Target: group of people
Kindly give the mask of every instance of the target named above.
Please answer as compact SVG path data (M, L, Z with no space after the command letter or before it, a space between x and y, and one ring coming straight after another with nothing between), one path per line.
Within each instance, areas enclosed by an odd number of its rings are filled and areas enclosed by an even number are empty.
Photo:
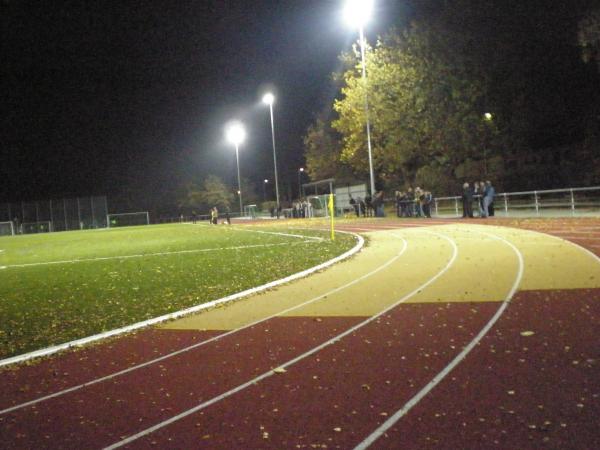
M494 216L494 199L496 192L490 180L483 182L484 181L474 182L472 187L467 181L463 185L462 197L463 211L463 218L473 218L473 199L477 200L477 205L479 213L479 217L485 218Z
M360 196L355 199L350 194L349 203L352 208L353 208L355 213L357 217L363 216L364 217L370 217L373 215L373 211L371 199L371 196L367 195L364 200Z
M431 218L431 205L433 202L433 197L431 192L417 187L413 190L411 186L405 191L396 191L395 195L397 215L399 217L424 217Z
M292 203L292 209L291 213L293 218L305 218L312 217L313 213L311 204L306 198L302 198L297 200Z
M380 189L373 198L369 195L365 196L364 201L361 197L353 198L350 194L349 203L353 208L357 217L363 216L364 217L385 217L384 208L384 192Z
M215 205L214 207L210 209L210 223L214 225L218 224L219 213L218 209ZM223 223L231 224L229 209L226 209L225 214L225 220Z

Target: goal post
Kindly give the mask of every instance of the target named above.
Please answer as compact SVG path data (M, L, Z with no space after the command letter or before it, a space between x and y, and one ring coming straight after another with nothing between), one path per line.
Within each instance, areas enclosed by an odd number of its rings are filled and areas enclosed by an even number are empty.
M20 225L20 233L25 234L48 233L53 231L52 225L52 221L38 221L36 222L25 222Z
M15 235L15 231L14 226L12 221L9 221L5 222L0 222L0 236L8 236Z
M108 228L112 228L119 227L128 226L149 225L149 214L146 210L145 212L123 213L107 214L107 220Z
M244 211L243 213L244 217L248 217L253 219L257 218L258 208L256 204L250 204L248 205L244 205L243 209Z

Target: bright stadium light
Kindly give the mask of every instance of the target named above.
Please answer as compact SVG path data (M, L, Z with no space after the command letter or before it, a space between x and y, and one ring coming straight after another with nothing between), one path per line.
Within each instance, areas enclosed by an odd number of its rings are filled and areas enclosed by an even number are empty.
M372 0L347 0L344 9L344 17L347 23L355 29L362 28L369 20L372 13L374 1Z
M262 101L267 105L272 105L274 102L275 98L273 94L269 92L264 95Z
M237 170L238 186L238 190L240 209L240 216L241 216L243 209L242 195L241 188L240 167L239 162L239 145L245 140L246 134L244 126L238 122L232 122L228 124L225 131L227 140L235 146L236 154Z
M277 209L279 210L280 204L280 200L278 186L278 182L277 161L276 157L275 134L274 121L273 106L275 99L274 95L270 91L263 96L263 103L269 106L271 123L272 139L272 143L274 166L274 172L275 188Z
M237 146L242 143L245 139L246 135L245 130L242 124L238 122L232 122L227 126L226 131L226 137L229 142Z

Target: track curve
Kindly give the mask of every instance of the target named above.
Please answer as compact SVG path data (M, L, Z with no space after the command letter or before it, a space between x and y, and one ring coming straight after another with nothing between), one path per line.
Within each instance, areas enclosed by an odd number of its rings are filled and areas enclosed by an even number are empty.
M377 448L467 448L491 446L529 448L574 445L578 448L598 448L599 438L594 422L599 413L598 333L600 329L600 266L592 256L565 242L520 229L421 221L428 229L391 222L348 223L347 228L371 230L369 246L355 258L306 279L225 308L102 345L1 374L0 439L11 447L64 448L82 447L175 448L349 448L357 446L385 423L463 352L460 362L404 415L380 433L381 438L362 445ZM105 376L119 366L123 369L217 336L209 344L79 390L14 409L10 408L74 385L96 373ZM518 292L512 290L520 266L507 242L523 254L522 278ZM510 293L516 293L507 309L489 326ZM244 385L244 389L222 395Z

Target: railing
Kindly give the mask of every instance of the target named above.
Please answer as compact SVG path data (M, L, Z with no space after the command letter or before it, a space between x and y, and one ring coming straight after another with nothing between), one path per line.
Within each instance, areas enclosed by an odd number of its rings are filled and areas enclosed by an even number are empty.
M596 216L600 215L600 186L585 188L575 188L520 192L497 193L494 200L494 210L495 216L506 217L535 217ZM439 217L462 217L462 196L440 197L434 199L433 215ZM479 196L475 196L473 202L473 211L477 214L478 208Z

